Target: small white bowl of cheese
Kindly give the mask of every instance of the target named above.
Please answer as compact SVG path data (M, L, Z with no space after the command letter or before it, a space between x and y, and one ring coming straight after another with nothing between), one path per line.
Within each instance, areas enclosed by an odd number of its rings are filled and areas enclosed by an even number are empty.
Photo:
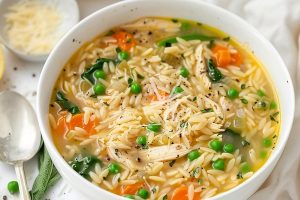
M79 20L79 9L76 0L2 0L0 3L0 28L0 41L9 49L22 59L30 61L45 61L53 48L66 32L70 30Z

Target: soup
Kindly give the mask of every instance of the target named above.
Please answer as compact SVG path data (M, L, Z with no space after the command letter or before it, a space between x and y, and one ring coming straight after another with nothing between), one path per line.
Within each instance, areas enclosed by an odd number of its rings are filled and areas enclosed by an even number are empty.
M85 44L66 63L54 87L49 112L49 119L52 129L53 138L60 153L75 171L93 183L106 190L131 199L197 200L211 197L235 187L252 176L267 160L275 146L280 126L279 106L276 93L264 68L246 48L224 33L201 23L180 19L148 17L113 28Z

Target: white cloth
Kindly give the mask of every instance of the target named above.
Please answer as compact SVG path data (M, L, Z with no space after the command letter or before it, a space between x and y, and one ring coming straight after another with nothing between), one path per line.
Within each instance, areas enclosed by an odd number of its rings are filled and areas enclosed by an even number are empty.
M300 88L300 55L299 50L300 40L299 36L300 32L300 0L203 0L227 9L243 18L260 31L266 38L270 40L275 47L279 52L286 64L292 77L294 83L296 95L296 112L294 126L284 152L275 169L269 178L260 189L248 200L300 200L300 151L299 147L300 139L300 133L297 132L300 130L300 91L298 92ZM4 89L10 89L15 90L26 96L31 103L35 105L35 98L37 82L41 68L42 63L38 64L27 63L20 60L10 53L6 51L7 65L7 69L0 84L0 91ZM62 180L55 187L51 188L45 198L50 199L70 200L85 199ZM79 5L81 16L82 18L104 6L119 0L77 0ZM0 185L6 185L8 181L15 179L15 174L12 167L0 163ZM37 174L36 159L25 164L25 171L30 187ZM3 195L7 195L11 199L16 199L11 197L6 190L0 189L0 199Z
M300 151L299 147L300 141L300 90L300 33L300 0L250 0L252 1L244 0L235 1L233 0L205 0L208 2L218 5L227 9L242 17L243 18L261 32L275 47L282 57L290 73L293 80L296 96L296 110L294 123L292 131L284 152L277 165L269 178L263 185L249 200L300 200Z

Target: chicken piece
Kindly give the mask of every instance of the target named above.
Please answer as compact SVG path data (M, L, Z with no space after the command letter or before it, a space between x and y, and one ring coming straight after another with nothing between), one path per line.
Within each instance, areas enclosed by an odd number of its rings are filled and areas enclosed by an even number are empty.
M220 105L219 105L215 102L212 100L201 94L198 94L199 97L209 104L210 104L210 105L213 109L217 116L217 119L215 121L216 123L223 124L225 120L225 117L222 111L223 111Z
M107 152L108 150L108 155L113 159L127 166L128 168L133 169L138 169L140 170L144 168L147 164L151 162L166 161L177 159L184 156L189 152L194 149L198 148L199 147L190 148L190 149L181 144L170 144L172 145L167 145L155 147L151 147L148 149L143 150L145 149L140 150L136 149L129 151L121 150L115 151L117 150L111 147L108 147Z
M205 60L203 56L203 48L202 44L199 44L196 49L195 51L196 59L195 74L198 79L199 77L201 81L202 80L204 87L204 88L207 92L211 87L211 82L208 77L207 74L207 69L205 65Z

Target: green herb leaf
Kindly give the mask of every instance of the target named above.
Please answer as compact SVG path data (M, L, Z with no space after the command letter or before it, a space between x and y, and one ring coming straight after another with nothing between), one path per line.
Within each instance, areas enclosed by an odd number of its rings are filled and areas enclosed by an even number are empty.
M276 119L279 114L279 112L276 112L272 114L271 113L270 118L271 120L276 122L277 124L278 122L278 120Z
M237 179L243 179L243 173L241 172L240 171L237 175Z
M97 70L102 70L103 68L104 63L107 63L111 61L115 63L117 63L114 60L106 58L99 58L95 61L97 62L91 66L84 71L81 75L81 78L85 80L86 80L92 84L95 84L96 82L96 78L94 76L94 72Z
M74 160L69 163L72 168L78 173L84 177L87 178L88 174L92 169L95 165L97 163L102 164L101 160L94 156L89 156L83 157L82 155L78 155Z
M208 75L208 76L212 83L213 82L218 82L224 77L222 73L220 71L215 65L212 59L208 59L207 61Z
M246 88L246 84L241 84L241 89L245 89Z
M223 41L229 41L230 40L230 36L226 36L228 37L223 38Z
M196 34L192 34L190 35L186 35L178 36L178 37L183 39L187 41L194 40L208 41L216 39L215 38L215 37L204 35ZM164 39L158 42L158 46L163 47L167 47L172 45L170 44L177 43L177 41L176 37L172 37L170 38Z
M31 191L30 190L31 200L41 200L46 192L51 186L55 185L60 178L60 176L51 159L45 147L43 146L39 152L39 173L35 180Z
M213 112L214 111L213 108L205 108L207 109L202 109L201 112L204 113Z
M68 111L72 114L74 115L75 114L80 113L80 111L78 107L79 106L77 106L68 100L61 91L58 91L56 95L56 102L60 105L63 110L67 110Z
M171 160L173 161L169 162L169 166L172 167L173 167L174 163L175 165L176 160Z
M240 99L243 104L248 104L248 100L243 98L241 99Z

